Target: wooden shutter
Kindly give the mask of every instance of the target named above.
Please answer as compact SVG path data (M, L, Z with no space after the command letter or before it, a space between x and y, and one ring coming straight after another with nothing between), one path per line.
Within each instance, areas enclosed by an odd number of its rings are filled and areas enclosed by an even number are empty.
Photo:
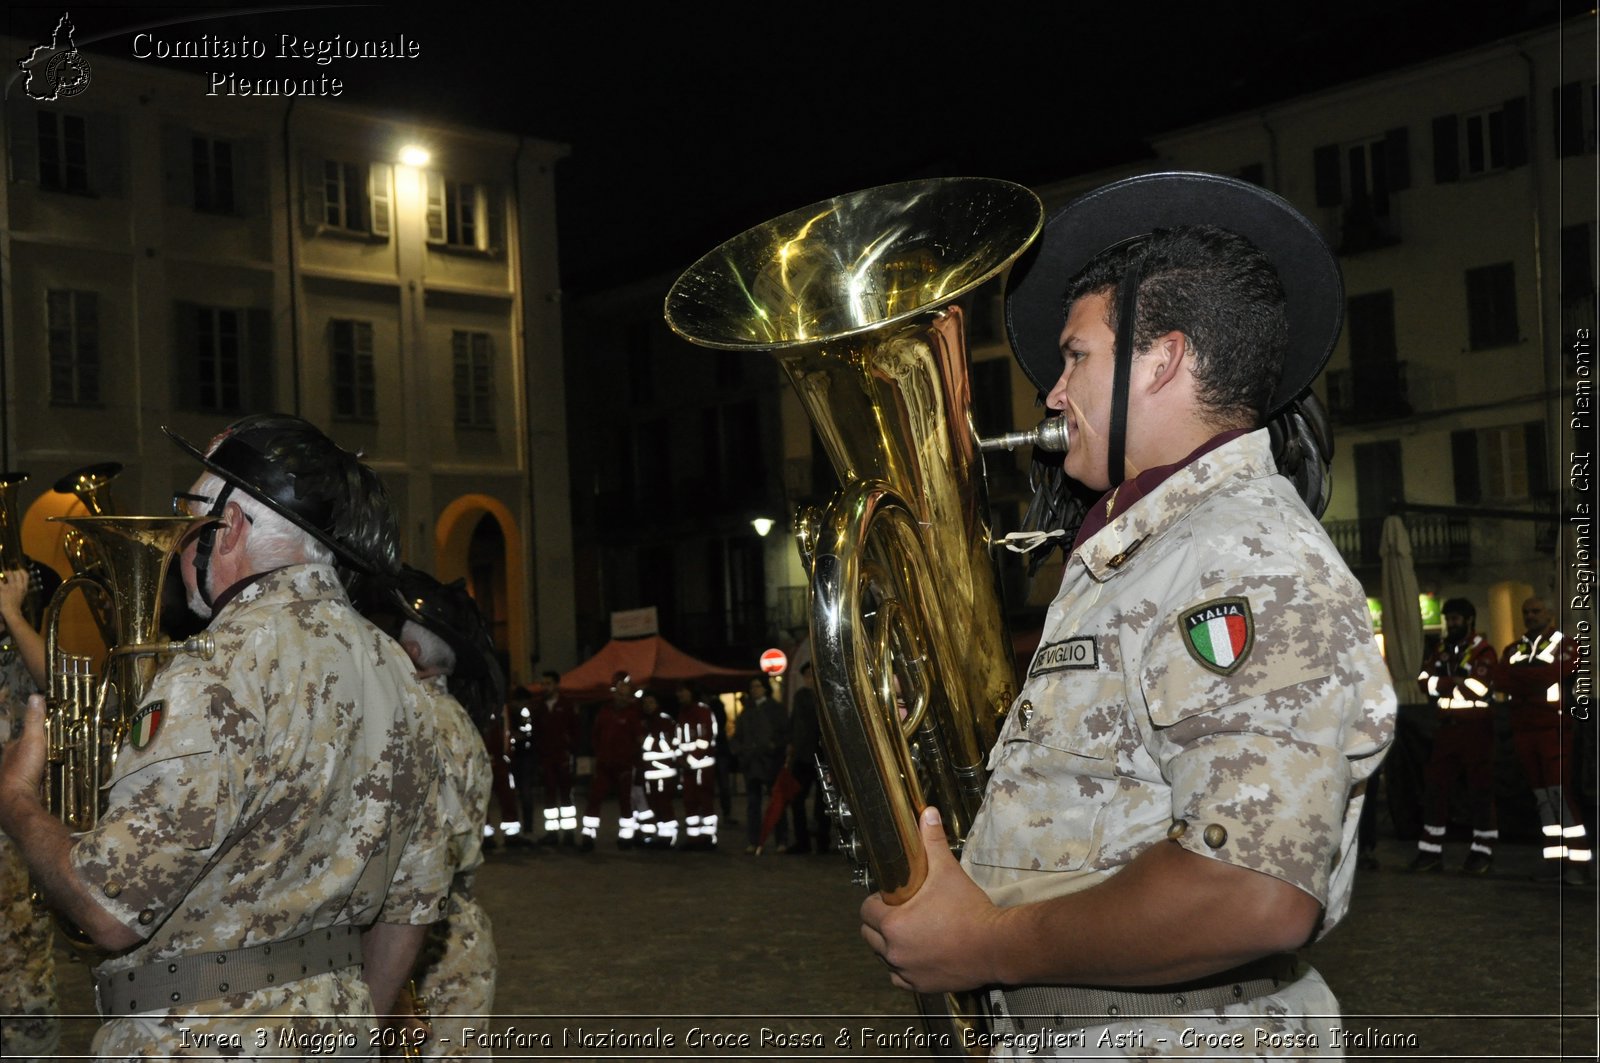
M1509 169L1528 164L1528 110L1526 97L1517 97L1504 102L1504 118L1506 142L1506 164Z
M1435 118L1432 123L1432 133L1434 157L1434 175L1436 183L1451 183L1459 180L1460 172L1459 147L1459 123L1455 113Z
M368 181L369 231L376 236L388 237L391 231L392 165L385 162L372 162L368 168Z
M446 239L445 216L445 194L443 176L436 172L428 172L426 176L426 203L425 214L427 235L426 240L431 243L444 243Z
M1481 501L1482 493L1479 465L1477 433L1471 429L1451 432L1451 447L1455 498L1456 504L1469 504Z
M1409 148L1408 128L1400 127L1385 132L1385 160L1387 168L1388 187L1391 192L1410 188Z
M307 226L320 227L326 224L326 189L324 181L324 160L315 155L302 155L301 172L303 220Z
M1313 155L1315 202L1317 206L1327 207L1340 205L1342 201L1342 189L1339 146L1335 145L1324 145L1314 149Z

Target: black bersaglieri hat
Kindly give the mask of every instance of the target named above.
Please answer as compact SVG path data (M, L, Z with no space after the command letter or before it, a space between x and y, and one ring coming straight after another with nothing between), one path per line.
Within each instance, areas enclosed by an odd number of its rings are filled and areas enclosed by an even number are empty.
M1344 313L1342 280L1336 258L1317 228L1291 204L1261 187L1233 178L1194 172L1162 172L1117 181L1079 197L1048 219L1038 243L1016 263L1008 280L1005 313L1011 344L1023 371L1040 391L1049 391L1061 374L1059 339L1066 315L1063 297L1068 281L1097 254L1157 230L1182 225L1213 225L1249 239L1273 264L1285 292L1288 336L1281 377L1264 414L1268 418L1308 388L1328 360L1340 331Z
M175 444L228 483L250 495L330 548L342 563L363 573L393 571L397 565L398 533L388 499L376 474L362 464L357 455L343 449L312 423L288 414L249 415L226 428L205 453L163 425L163 430Z

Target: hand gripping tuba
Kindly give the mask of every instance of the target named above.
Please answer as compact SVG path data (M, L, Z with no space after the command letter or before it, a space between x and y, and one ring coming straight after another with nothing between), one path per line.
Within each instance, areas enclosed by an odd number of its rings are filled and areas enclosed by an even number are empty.
M1016 687L1015 668L1002 620L977 440L971 422L962 299L1003 270L1038 235L1043 206L1028 188L995 179L959 178L897 183L814 204L750 230L710 252L678 278L666 299L666 321L685 340L714 349L771 352L784 367L845 488L823 512L802 515L799 544L810 569L813 658L830 770L839 793L835 814L859 880L898 904L915 893L927 872L917 821L925 804L939 806L951 847L959 853L984 794L984 762ZM965 1055L983 1010L973 996L919 995L918 1005L939 1054Z

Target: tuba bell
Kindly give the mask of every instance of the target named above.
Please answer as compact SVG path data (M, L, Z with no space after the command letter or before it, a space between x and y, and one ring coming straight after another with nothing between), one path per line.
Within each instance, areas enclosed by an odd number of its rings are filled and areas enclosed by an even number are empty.
M731 351L767 351L779 359L845 487L824 510L802 513L797 534L810 577L813 660L830 775L824 788L858 881L900 904L916 893L927 872L917 818L927 803L939 806L950 846L959 854L983 798L986 757L1016 689L1016 673L1002 617L978 443L971 420L963 299L1005 269L1035 238L1043 221L1042 203L1028 188L1000 180L961 178L891 184L815 204L756 227L712 250L680 276L666 297L665 318L676 333L696 345ZM969 1035L986 1024L981 1000L973 994L919 994L917 1003L938 1055L965 1055L983 1040Z
M112 515L115 511L110 486L112 481L124 468L119 462L106 462L84 466L61 477L53 486L55 493L75 495L89 516ZM63 535L62 546L74 574L103 582L105 578L105 563L97 552L97 542L69 526ZM108 645L114 643L116 624L114 615L103 596L93 596L87 602L102 636Z

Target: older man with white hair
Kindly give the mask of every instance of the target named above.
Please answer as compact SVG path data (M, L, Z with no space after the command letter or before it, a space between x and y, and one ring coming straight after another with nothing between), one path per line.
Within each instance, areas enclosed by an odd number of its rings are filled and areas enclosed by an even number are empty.
M97 999L104 1022L93 1047L102 1058L207 1051L246 1056L320 1051L331 1046L353 1055L373 1054L373 1016L388 1013L426 932L447 902L450 874L437 797L439 770L434 736L411 665L400 648L352 609L340 573L394 570L397 538L388 501L375 474L308 422L285 415L256 415L231 424L203 453L173 434L173 440L208 470L177 502L190 513L211 518L183 544L178 562L189 598L216 644L212 657L179 656L167 661L130 717L108 786L108 804L94 829L74 836L37 799L45 760L42 699L32 700L24 733L0 762L0 826L18 842L34 878L54 905L111 954L96 969Z

